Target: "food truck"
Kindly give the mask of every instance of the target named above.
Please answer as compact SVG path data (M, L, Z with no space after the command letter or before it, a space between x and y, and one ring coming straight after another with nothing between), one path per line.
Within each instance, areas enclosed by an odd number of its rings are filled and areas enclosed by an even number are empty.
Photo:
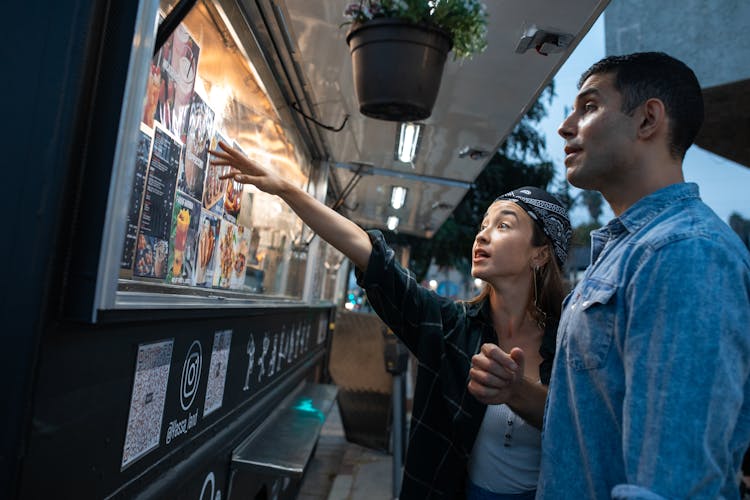
M344 257L315 236L282 201L250 187L219 178L226 172L210 164L208 151L225 140L367 228L390 228L429 239L440 226L490 158L604 8L607 2L531 0L517 6L488 1L490 47L481 55L460 63L449 59L432 116L413 124L379 120L359 114L340 0L238 0L12 3L5 34L7 106L10 110L3 202L7 225L2 252L7 271L0 367L7 383L0 444L0 490L10 498L294 498L336 391L327 374L327 360L336 311L349 279ZM413 139L404 158L404 133Z

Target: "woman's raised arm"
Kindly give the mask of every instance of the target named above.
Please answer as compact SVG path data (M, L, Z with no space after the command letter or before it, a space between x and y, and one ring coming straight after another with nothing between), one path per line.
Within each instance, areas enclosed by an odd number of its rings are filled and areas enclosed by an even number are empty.
M290 183L265 167L251 160L239 151L220 141L219 149L211 151L212 157L211 164L217 166L231 166L232 170L220 178L233 180L245 184L252 184L262 191L279 197L318 235L345 255L362 271L366 269L372 249L369 237L365 231L353 222L315 199L305 191Z

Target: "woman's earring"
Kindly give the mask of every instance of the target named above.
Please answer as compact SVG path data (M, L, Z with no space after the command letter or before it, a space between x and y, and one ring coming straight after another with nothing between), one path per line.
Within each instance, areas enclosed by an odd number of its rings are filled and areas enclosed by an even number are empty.
M533 277L534 299L534 306L536 311L537 321L538 326L542 329L546 328L545 327L547 314L541 309L539 303L539 293L537 279L537 275L539 272L539 266L535 266L533 270Z

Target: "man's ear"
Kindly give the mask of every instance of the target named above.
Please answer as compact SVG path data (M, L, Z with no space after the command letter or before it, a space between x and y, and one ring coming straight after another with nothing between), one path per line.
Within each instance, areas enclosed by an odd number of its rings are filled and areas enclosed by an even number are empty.
M662 131L666 131L667 123L666 109L662 100L655 98L650 98L643 103L639 108L639 124L637 132L639 138L646 140L652 139L657 134Z

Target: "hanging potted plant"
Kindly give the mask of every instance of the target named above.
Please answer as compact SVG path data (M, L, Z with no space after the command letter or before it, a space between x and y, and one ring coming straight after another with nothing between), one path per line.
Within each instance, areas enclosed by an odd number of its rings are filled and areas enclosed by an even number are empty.
M349 19L344 25L351 24L346 39L351 51L355 89L362 114L377 119L404 122L423 120L430 116L437 96L447 54L452 50L456 59L466 58L486 48L486 6L477 0L362 0L349 5L343 14Z

